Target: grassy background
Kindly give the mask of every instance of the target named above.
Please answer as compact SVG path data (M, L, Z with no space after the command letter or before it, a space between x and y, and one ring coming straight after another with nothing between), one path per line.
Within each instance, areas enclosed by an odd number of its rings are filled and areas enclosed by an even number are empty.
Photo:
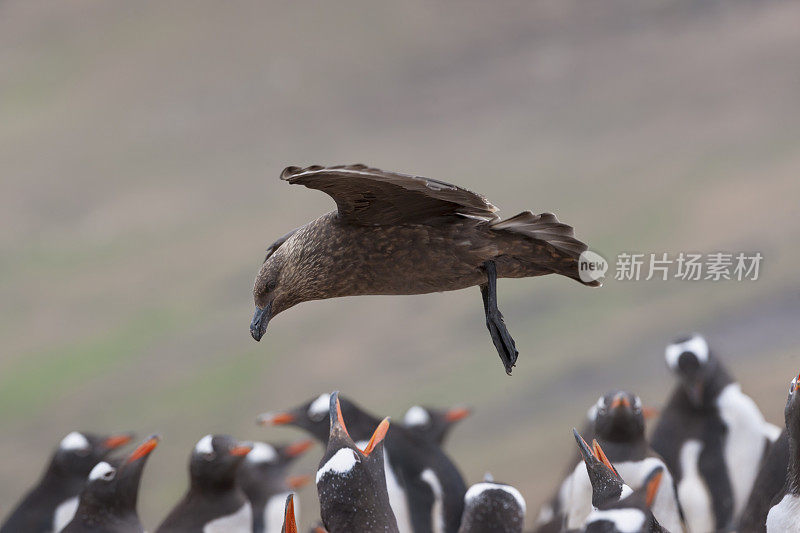
M159 431L165 436L145 475L140 505L146 525L152 528L185 488L185 459L194 442L209 431L276 441L299 437L297 432L255 428L254 417L263 410L292 406L322 391L339 389L379 414L399 416L411 403L471 404L477 413L456 431L448 447L470 482L489 471L522 489L533 517L573 452L570 431L597 396L613 387L631 388L657 407L672 385L661 358L665 342L684 331L704 331L772 421L780 421L787 382L798 370L798 199L800 195L800 39L797 2L641 0L440 3L186 1L8 0L0 3L0 481L0 516L38 475L50 448L71 429ZM761 279L752 283L609 282L599 291L556 277L500 282L500 302L522 354L513 378L506 378L485 328L478 289L418 297L365 297L304 304L275 320L260 345L249 337L252 281L267 243L333 206L325 195L277 181L283 166L358 162L448 180L484 193L509 216L523 210L554 211L599 252L760 251L765 255ZM304 492L305 523L317 516L311 487ZM316 449L299 468L312 471L320 451Z

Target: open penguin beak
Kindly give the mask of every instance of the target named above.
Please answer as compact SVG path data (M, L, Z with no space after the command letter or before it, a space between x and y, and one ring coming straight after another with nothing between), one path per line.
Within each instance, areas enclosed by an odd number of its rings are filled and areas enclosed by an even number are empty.
M584 461L591 463L597 460L593 453L592 449L588 445L581 435L578 432L574 427L573 430L573 435L579 447L579 451Z
M348 440L352 441L352 440L346 427L342 413L341 406L338 396L339 395L338 391L334 391L330 396L329 415L330 413L330 429L329 440L346 438Z
M598 469L603 470L604 468L611 472L616 477L620 479L619 475L612 463L610 462L597 441L593 440L591 448L574 427L573 429L573 435L578 445L581 456L585 464L590 480L595 479L599 474ZM594 481L591 482L594 486Z
M270 318L271 304L267 304L263 309L258 307L257 306L251 323L250 329L252 337L257 341L260 341L266 331Z

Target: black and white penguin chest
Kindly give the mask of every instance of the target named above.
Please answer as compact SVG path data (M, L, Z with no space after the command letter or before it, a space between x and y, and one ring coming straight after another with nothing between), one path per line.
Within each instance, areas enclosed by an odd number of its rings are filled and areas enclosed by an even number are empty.
M761 532L765 531L767 516L773 501L783 490L785 485L787 472L789 468L789 459L790 453L789 448L788 433L784 430L776 441L770 445L758 475L755 481L746 505L742 512L739 522L739 531L746 532Z
M270 496L263 505L252 509L254 521L253 524L253 533L280 533L284 524L284 516L286 499L292 493L287 491ZM299 503L295 500L293 504L295 513L299 513Z
M738 383L730 383L723 388L710 407L696 411L664 411L662 422L653 435L653 447L665 457L676 479L678 496L688 527L693 531L711 531L727 527L742 510L750 493L769 442L777 438L780 429L767 423L752 399L743 393Z
M18 531L30 531L34 533L56 533L60 531L72 520L79 505L79 496L67 496L60 490L52 490L48 487L38 487L27 496L27 497L9 518L7 522L0 527L0 533L14 533Z
M61 531L73 518L77 510L79 503L79 497L76 496L62 501L61 503L57 505L52 517L53 529L54 533Z
M115 445L128 441L129 437L114 436L114 438L89 435L73 430L61 440L42 477L34 488L28 493L0 527L0 533L15 533L19 531L34 533L48 533L61 531L72 519L79 505L79 496L86 484L86 478L93 467L111 448L108 443Z
M251 504L242 497L224 497L216 499L201 498L192 500L190 495L189 503L174 510L167 521L157 529L157 533L251 533L253 526L253 518Z
M656 533L664 531L657 523L652 523L652 521L644 511L634 508L620 508L622 509L593 510L589 517L585 529L585 533Z
M249 502L244 502L240 508L231 514L216 517L211 519L203 525L202 533L249 533L252 529L252 510Z

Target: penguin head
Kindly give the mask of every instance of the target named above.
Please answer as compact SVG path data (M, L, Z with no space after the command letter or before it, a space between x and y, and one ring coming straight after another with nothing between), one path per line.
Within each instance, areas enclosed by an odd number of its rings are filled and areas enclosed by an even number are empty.
M596 507L615 502L630 495L632 491L622 480L620 476L603 451L597 440L593 440L591 448L573 427L573 434L579 448L580 453L585 465L592 487L592 505Z
M526 502L519 490L512 486L492 481L485 481L471 486L464 495L464 509L462 519L462 530L475 531L485 531L522 532L526 510Z
M86 486L81 496L81 503L97 508L127 511L135 510L138 497L138 493L142 472L150 454L157 446L161 437L154 435L149 437L144 441L132 452L127 457L110 460L104 460L97 463L89 473Z
M251 443L240 442L227 435L206 435L198 441L192 452L189 466L192 483L201 486L228 486L234 483L238 467L253 448Z
M310 481L310 476L286 476L288 466L307 451L313 444L312 440L308 439L289 444L277 445L261 442L252 442L252 449L245 458L239 469L239 481L246 493L263 493L268 494L280 491L299 489Z
M649 473L641 487L620 500L602 505L593 510L586 519L584 531L588 533L644 533L664 531L653 515L651 510L663 478L664 470L662 466L658 466Z
M287 466L307 452L313 445L313 441L309 439L306 439L288 444L272 444L264 442L253 442L251 451L247 455L244 462L248 464L266 467L282 467Z
M60 442L53 456L53 465L61 472L67 475L75 476L85 479L96 464L105 458L113 451L130 442L133 436L130 432L111 435L100 435L84 432L73 431L64 437Z
M284 411L267 412L258 416L257 423L264 426L273 426L290 425L306 431L323 443L327 442L329 434L329 407L331 400L331 393L322 393L297 407ZM341 407L348 420L352 422L365 412L346 398L339 396Z
M408 409L404 416L403 423L406 427L416 430L422 435L434 442L441 445L449 432L455 424L471 415L471 409L463 407L455 407L448 409L440 409L415 405Z
M326 519L326 510L358 505L360 500L371 501L375 498L376 491L385 493L386 486L384 468L383 442L389 428L389 418L383 419L375 430L370 440L361 447L356 444L348 433L337 391L330 395L329 417L330 425L327 449L320 463L316 476L316 482L321 504L322 518ZM364 504L362 508L367 509L370 505Z
M712 356L706 339L697 333L678 339L668 346L665 351L665 360L670 370L676 375L688 398L694 406L699 407L703 405L706 391L706 384L716 368L716 361Z
M290 494L287 498L285 506L284 521L282 528L281 533L298 533L294 508L294 495Z
M641 399L636 395L625 391L612 391L601 397L596 404L595 435L603 440L616 441L627 441L637 439L644 435L645 425Z

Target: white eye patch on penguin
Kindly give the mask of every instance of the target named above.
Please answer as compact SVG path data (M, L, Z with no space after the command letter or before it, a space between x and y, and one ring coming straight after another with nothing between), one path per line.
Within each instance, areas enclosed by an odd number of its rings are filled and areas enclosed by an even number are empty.
M92 470L89 475L89 481L94 481L100 479L107 481L113 480L117 472L115 468L108 463L103 461L97 464Z
M329 416L330 394L326 393L323 393L315 400L310 404L307 412L309 417L313 421L319 421Z
M60 450L73 452L81 455L85 455L89 453L91 449L90 441L82 434L74 430L63 438L59 445Z

